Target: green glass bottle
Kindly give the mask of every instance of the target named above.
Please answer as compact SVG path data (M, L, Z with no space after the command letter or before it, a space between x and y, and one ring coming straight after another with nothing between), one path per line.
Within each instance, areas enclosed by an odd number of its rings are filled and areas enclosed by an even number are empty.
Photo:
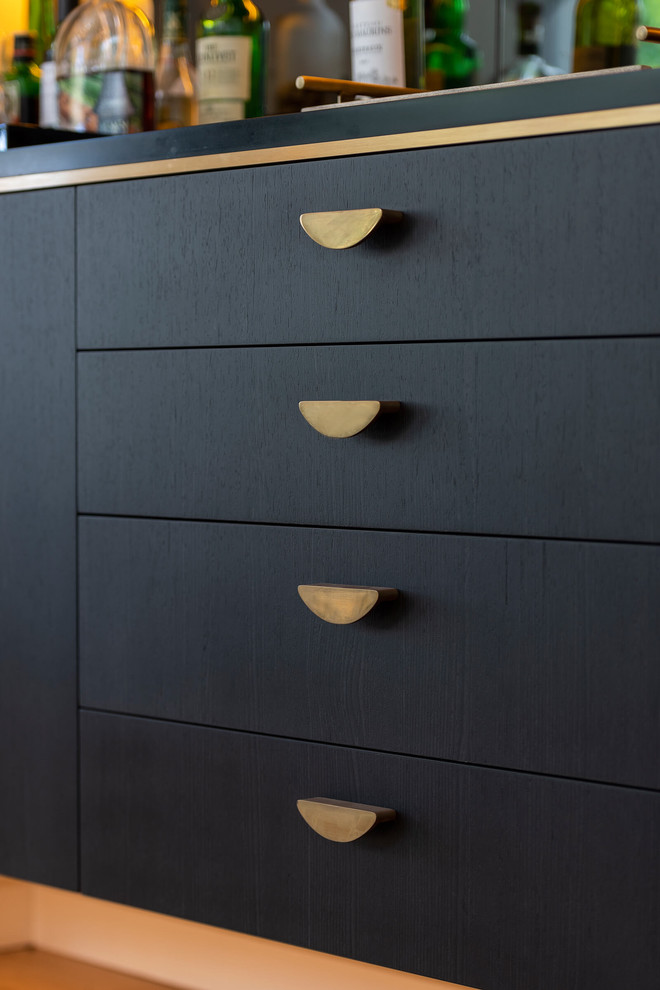
M203 124L261 116L265 111L266 58L269 26L262 13L252 0L212 0L207 12L200 22L196 47L198 78L199 123Z
M45 54L51 46L57 26L56 0L29 0L29 30L36 35L36 60L39 65L43 62Z
M447 88L458 88L472 85L480 60L480 55L476 43L464 33L465 18L469 10L469 0L427 0L425 16L426 24L425 38L426 88L432 90Z
M14 39L14 48L12 64L5 75L4 89L5 93L5 114L8 123L39 124L39 105L40 71L36 61L36 35L32 32L15 34Z
M636 64L636 45L635 32L639 22L639 0L579 0L576 10L575 21L575 39L573 71L578 72L611 68Z

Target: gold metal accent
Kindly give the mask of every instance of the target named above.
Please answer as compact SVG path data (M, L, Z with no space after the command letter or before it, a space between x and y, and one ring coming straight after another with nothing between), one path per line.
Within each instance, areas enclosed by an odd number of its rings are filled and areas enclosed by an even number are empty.
M363 400L331 401L303 400L299 402L299 410L307 422L318 432L328 437L337 438L349 438L361 432L381 414L397 412L400 408L400 402L396 401Z
M636 31L636 38L641 42L646 41L660 43L660 28L648 26L639 26Z
M314 92L329 92L337 94L339 101L346 97L366 96L378 98L393 96L418 94L425 91L420 89L358 82L350 80L301 75L296 78L295 83L296 89Z
M316 797L309 799L301 799L297 801L298 811L309 826L321 836L335 842L351 842L363 836L377 824L396 818L396 812L392 809Z
M372 610L376 604L382 601L395 600L398 596L398 590L394 588L324 584L325 585L298 585L298 592L301 599L312 612L324 621L334 624L351 624L362 618Z
M300 224L309 237L323 247L336 250L348 249L357 245L382 224L399 222L403 216L402 212L375 208L308 213L300 215Z
M379 135L369 137L194 156L12 176L0 177L0 194L183 174L332 158L491 142L535 137L652 125L660 123L660 104L646 105L465 126ZM359 113L359 108L336 112Z

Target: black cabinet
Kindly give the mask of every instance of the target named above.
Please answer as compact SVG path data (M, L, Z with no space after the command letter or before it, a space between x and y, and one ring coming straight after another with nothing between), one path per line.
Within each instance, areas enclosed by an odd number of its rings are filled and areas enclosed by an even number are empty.
M616 990L625 985L656 990L660 920L659 790L660 515L660 352L650 244L659 147L656 129L637 129L130 182L79 191L78 485L82 734L82 889L87 893L489 990ZM297 221L301 212L376 205L404 211L404 220L347 251L328 251L306 237ZM317 796L396 809L398 818L353 843L332 843L310 831L296 811L296 799ZM400 594L352 625L327 624L301 602L298 584L390 587ZM397 400L402 406L346 440L320 435L299 412L300 400ZM622 162L636 175L626 198L619 189ZM107 252L95 252L104 218Z
M654 244L660 150L658 126L185 174L1 197L0 453L2 457L0 535L0 872L74 887L78 838L84 893L489 990L655 990L660 966L660 666L660 515L660 358ZM369 206L401 210L405 217L349 251L328 252L301 231L299 213ZM395 809L397 817L352 843L333 843L310 830L296 810L296 799L320 797ZM400 593L354 624L325 623L299 599L298 584L388 587ZM298 411L300 400L399 401L401 408L346 440L318 434ZM80 832L78 837L76 731L80 732Z
M74 191L49 191L0 197L0 872L55 886L77 886L77 810L75 468Z

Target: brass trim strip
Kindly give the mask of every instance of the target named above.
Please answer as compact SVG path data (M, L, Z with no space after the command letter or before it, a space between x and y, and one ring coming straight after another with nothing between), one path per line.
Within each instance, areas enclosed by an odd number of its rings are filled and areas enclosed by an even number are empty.
M261 149L254 149L179 158L75 169L27 175L0 177L0 194L133 179L282 163L476 143L641 126L660 123L660 103L638 106L448 128L390 134L367 137Z

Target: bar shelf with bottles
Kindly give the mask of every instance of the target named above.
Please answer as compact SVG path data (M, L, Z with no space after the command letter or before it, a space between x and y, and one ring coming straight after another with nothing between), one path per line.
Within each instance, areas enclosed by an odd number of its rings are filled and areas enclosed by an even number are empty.
M339 101L336 93L324 92L328 87L295 87L300 76L354 81L351 93L361 84L395 87L389 92L440 91L487 83L548 76L568 71L543 60L544 6L536 2L518 3L518 56L508 65L497 64L494 78L484 77L484 48L495 40L471 35L469 0L261 0L264 11L252 0L88 0L29 0L29 29L4 38L0 50L0 122L29 125L76 134L121 135L292 113ZM637 40L642 11L637 0L576 0L572 13L575 41L572 72L635 64L656 46Z

